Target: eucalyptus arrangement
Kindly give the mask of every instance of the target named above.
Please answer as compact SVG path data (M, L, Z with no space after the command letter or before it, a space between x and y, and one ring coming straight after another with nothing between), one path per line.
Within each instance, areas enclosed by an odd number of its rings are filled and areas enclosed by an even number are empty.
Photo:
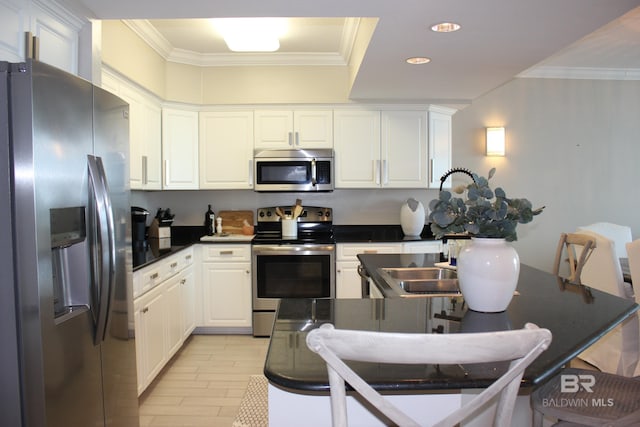
M516 225L532 222L534 216L538 215L543 211L544 207L533 209L530 201L524 198L508 198L504 190L499 187L492 191L489 185L489 180L494 176L496 169L492 168L486 178L473 173L474 182L468 185L457 187L451 191L461 195L466 191L466 199L452 196L451 192L444 190L440 191L438 199L434 199L429 203L431 228L436 239L440 239L446 234L456 234L465 233L474 237L489 238L503 238L507 241L517 241Z

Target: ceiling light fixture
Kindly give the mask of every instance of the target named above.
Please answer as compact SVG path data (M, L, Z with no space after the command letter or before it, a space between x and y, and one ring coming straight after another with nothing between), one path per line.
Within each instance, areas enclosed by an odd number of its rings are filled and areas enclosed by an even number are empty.
M432 60L430 58L424 57L411 57L406 59L406 62L413 65L419 65L428 63Z
M442 22L431 26L431 30L435 32L451 32L458 31L461 27L459 24L450 22Z
M273 52L278 50L280 46L279 39L286 34L287 28L287 22L285 18L221 18L211 20L213 26L223 37L229 49L235 52Z

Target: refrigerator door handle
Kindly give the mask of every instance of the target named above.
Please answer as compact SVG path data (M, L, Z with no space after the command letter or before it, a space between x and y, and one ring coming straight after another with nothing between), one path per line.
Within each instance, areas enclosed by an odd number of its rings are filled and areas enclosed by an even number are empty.
M97 241L97 246L92 245L93 281L94 291L97 295L97 311L95 315L96 327L94 341L96 345L105 340L110 304L113 298L113 292L115 285L115 237L112 207L107 184L106 177L101 157L88 155L89 183L89 190L95 205L93 212L96 219L92 221L96 229L91 232L96 233Z

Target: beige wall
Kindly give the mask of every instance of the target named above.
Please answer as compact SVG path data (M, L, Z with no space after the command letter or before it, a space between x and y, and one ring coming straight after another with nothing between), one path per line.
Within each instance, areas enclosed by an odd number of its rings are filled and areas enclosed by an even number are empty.
M114 20L104 20L102 24L102 58L103 62L161 98L165 98L165 84L166 76L164 59L146 44L132 31L120 21Z
M279 103L339 103L348 102L348 90L347 86L348 78L346 67L318 67L258 66L249 67L211 67L203 68L203 104L249 104L256 103L260 104Z
M248 66L226 67L203 67L167 62L120 21L103 21L102 46L102 61L166 101L200 104L247 104L344 103L349 102L349 70L347 66Z
M166 75L165 96L166 100L194 104L203 104L203 75L201 67L176 63L170 62L166 62Z

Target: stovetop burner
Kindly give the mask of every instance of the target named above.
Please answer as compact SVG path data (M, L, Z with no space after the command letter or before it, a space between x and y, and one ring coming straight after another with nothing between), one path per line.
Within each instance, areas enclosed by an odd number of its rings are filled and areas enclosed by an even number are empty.
M291 214L292 210L290 206L285 207L273 207L259 208L257 211L257 223L255 231L256 235L253 240L253 244L334 244L335 240L333 235L332 222L332 209L323 207L303 206L303 212L297 219L297 238L282 236L282 225L280 221L280 217L277 212L279 210L287 216Z

